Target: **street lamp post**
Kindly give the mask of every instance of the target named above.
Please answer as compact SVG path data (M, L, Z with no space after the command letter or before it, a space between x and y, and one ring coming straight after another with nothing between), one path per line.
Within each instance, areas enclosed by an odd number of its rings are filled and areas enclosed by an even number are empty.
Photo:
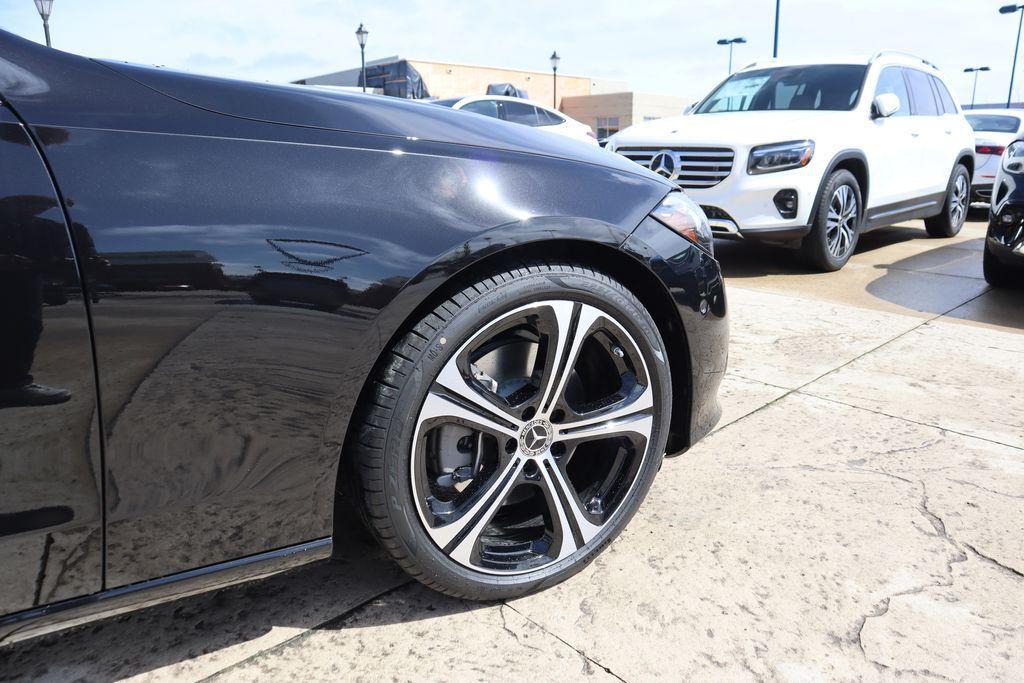
M1018 31L1015 45L1013 61L1007 100L1007 109L1011 104L1013 85L1015 77L1015 71L1017 60L1022 26L1024 26L1024 13L1021 13L1019 20ZM1024 5L1018 4L1013 4L1000 7L999 14L1012 14L1024 9Z
M560 58L556 50L553 52L550 58L550 63L553 74L553 108L557 109L557 70L560 63Z
M981 72L986 72L990 71L990 67L986 66L981 66L979 67L969 67L964 69L964 73L973 73L974 77L971 102L971 108L974 108L977 84L978 80L978 74Z
M368 32L364 27L361 22L355 33L360 47L361 55L361 68L360 75L362 87L362 92L366 93L366 77L365 54L365 47L367 40Z
M52 8L53 0L34 0L35 5L42 19L44 28L45 39L47 47L51 47L51 41L48 20L50 16Z
M729 48L728 72L731 76L732 70L732 66L733 48L734 44L744 44L747 42L745 38L741 37L736 37L729 39L724 38L718 40L716 44L730 47Z
M779 29L780 11L781 0L776 0L776 2L774 32L773 51L773 58L778 58Z

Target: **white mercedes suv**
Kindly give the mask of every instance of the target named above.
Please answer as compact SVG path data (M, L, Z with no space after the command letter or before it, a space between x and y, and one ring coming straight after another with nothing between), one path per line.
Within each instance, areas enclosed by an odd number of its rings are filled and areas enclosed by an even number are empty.
M606 147L673 180L703 207L716 236L764 240L800 247L811 265L826 271L838 270L848 261L862 232L914 218L924 218L929 235L950 237L958 233L966 217L974 162L974 133L935 66L909 55L884 50L868 60L838 60L831 62L754 64L730 76L685 115L641 123L613 135Z

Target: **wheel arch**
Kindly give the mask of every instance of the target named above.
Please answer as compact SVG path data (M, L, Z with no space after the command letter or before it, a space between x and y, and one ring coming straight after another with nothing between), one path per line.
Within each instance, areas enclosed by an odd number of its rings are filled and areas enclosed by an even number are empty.
M690 428L690 400L693 380L689 345L684 326L670 294L655 274L640 261L619 249L617 243L566 237L554 237L518 243L480 257L453 273L419 301L382 344L374 365L364 379L348 425L354 424L352 418L372 390L373 379L388 350L421 318L445 300L470 284L490 274L531 262L568 262L592 268L614 278L631 291L652 316L663 339L673 380L672 385L673 406L666 452L673 453L689 446ZM342 479L350 476L352 443L357 437L356 430L346 428L336 489L342 496L349 490ZM342 518L336 508L335 517L335 534L339 534L339 522ZM620 243L629 235L625 232L616 242Z
M870 176L867 158L862 151L854 149L848 149L840 152L833 157L828 166L826 172L822 175L809 216L809 223L813 223L815 216L819 209L823 191L830 176L838 170L848 170L855 178L860 187L862 207L864 207L863 214L866 215L870 188Z
M964 165L968 172L968 182L970 182L973 178L974 173L975 159L973 151L965 148L958 153L956 164L954 164L954 169L956 165Z

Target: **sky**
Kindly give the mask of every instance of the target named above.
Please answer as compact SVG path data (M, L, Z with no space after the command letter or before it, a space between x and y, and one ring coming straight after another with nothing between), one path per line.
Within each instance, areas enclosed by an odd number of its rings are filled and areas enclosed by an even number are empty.
M715 45L717 38L743 36L748 42L735 48L736 66L771 57L775 0L525 0L505 1L346 0L55 0L50 23L54 47L88 56L159 65L201 73L281 83L359 65L359 49L353 32L361 21L369 31L367 59L395 56L546 71L552 49L562 57L560 73L627 81L631 89L697 99L726 75L728 49ZM992 70L979 76L977 102L1005 102L1019 16L998 15L999 0L781 0L780 57L798 59L870 54L883 48L911 51L938 65L962 103L970 103L972 76L963 73L964 67L987 65ZM0 0L0 28L43 43L42 25L32 0ZM1024 69L1018 69L1016 82L1024 82Z

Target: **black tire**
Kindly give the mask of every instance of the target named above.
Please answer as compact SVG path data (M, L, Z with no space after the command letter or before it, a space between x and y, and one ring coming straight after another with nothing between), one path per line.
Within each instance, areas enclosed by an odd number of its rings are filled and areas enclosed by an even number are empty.
M447 299L422 318L387 352L365 392L352 424L356 438L350 439L345 456L356 471L351 478L364 521L385 549L404 570L429 587L461 599L496 600L520 596L555 584L583 569L622 530L642 502L663 460L671 412L671 380L664 344L650 314L627 288L600 272L569 264L528 264L483 278ZM652 404L650 432L631 479L600 531L583 543L577 543L576 527L559 525L574 536L560 548L573 549L538 568L514 574L489 574L458 562L450 544L448 555L436 542L428 531L415 481L419 443L430 442L419 430L426 400L437 401L438 375L463 359L462 345L475 344L514 312L546 300L568 303L577 322L581 311L593 307L614 318L641 355ZM481 558L483 529L499 518L470 510L476 520L467 523L464 539L479 533L469 542ZM483 482L478 500L503 501L519 488L493 496L503 482L489 489ZM571 422L564 414L551 419L552 435ZM526 448L528 423L519 434L514 459ZM563 399L553 393L547 407L554 408ZM571 366L568 373L556 370L569 383L575 371ZM541 472L539 478L553 483L553 474ZM492 477L496 482L501 474L496 465ZM563 513L570 508L562 498ZM568 328L575 337L576 323Z
M994 288L1012 288L1024 285L1024 273L1019 269L1015 269L1001 262L990 250L986 241L983 254L983 271L986 282Z
M829 176L818 199L810 233L802 240L801 249L804 259L810 266L825 272L837 271L846 264L856 248L863 218L863 204L861 191L858 182L853 174L845 170L837 170ZM836 225L830 226L830 213L834 211L837 202L840 196L852 196L854 203L851 216L843 215Z
M962 228L966 219L970 204L970 176L966 167L958 163L954 168L948 184L945 199L942 210L938 215L924 219L928 235L934 237L950 238L958 234Z

